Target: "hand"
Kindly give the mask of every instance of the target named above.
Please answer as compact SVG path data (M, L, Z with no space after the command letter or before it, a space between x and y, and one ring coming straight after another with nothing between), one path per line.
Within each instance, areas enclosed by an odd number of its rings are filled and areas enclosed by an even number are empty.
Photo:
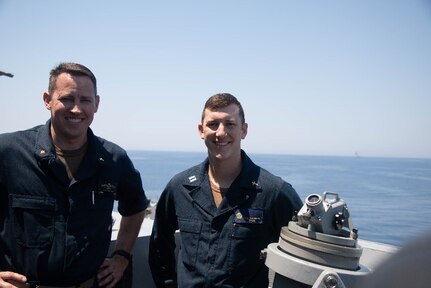
M98 285L101 287L111 288L115 287L116 283L122 278L125 271L129 263L127 259L119 255L115 255L111 258L106 258L99 269L97 276Z
M20 274L8 271L0 271L0 288L22 288L27 287L26 282L27 280L25 276Z

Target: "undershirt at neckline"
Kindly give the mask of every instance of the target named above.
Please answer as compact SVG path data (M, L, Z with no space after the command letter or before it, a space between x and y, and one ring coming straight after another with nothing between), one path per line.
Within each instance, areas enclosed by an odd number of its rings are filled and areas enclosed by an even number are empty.
M230 188L223 188L218 185L212 181L210 180L210 185L212 192L212 193L216 207L218 208L224 196L228 190Z
M86 142L83 146L77 149L71 150L63 150L55 145L55 150L56 154L65 166L69 180L70 180L74 179L77 171L81 162L87 151L88 146Z

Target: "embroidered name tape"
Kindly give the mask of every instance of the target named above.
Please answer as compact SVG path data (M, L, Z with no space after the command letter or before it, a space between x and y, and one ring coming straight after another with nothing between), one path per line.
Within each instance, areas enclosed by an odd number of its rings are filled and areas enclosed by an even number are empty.
M251 224L263 224L263 214L264 214L262 209L236 209L234 213L234 223Z

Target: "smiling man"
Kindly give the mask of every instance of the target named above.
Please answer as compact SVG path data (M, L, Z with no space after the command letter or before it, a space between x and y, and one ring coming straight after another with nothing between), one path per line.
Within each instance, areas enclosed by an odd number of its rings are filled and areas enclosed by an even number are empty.
M115 144L97 136L89 128L98 109L100 98L97 93L96 77L87 67L74 63L63 63L51 70L48 91L43 94L43 100L52 117L45 124L26 130L0 135L0 287L105 287L112 288L119 282L131 259L131 254L149 201L145 195L139 173L124 150ZM122 216L114 254L107 258L111 238L113 202L118 199L118 210Z
M94 116L98 109L100 98L97 92L91 76L73 75L60 70L51 72L51 80L49 86L49 92L44 93L43 98L46 108L51 111L51 125L50 130L52 139L55 145L65 150L72 150L80 148L87 140L87 131L93 120Z
M225 92L210 97L205 104L198 130L207 148L208 156L204 162L174 176L163 191L157 205L155 220L150 242L149 261L155 283L159 287L268 287L268 268L264 265L265 255L262 251L270 243L278 241L281 227L287 225L295 211L299 211L302 205L301 200L291 185L254 164L241 147L241 141L247 136L248 128L241 103L232 95ZM178 229L181 242L177 262L175 258L175 239L174 234Z

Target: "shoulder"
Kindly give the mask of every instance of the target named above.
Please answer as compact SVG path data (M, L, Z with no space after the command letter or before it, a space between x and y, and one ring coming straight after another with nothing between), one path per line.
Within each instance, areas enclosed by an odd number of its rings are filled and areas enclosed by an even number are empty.
M177 185L199 185L203 180L205 176L205 165L206 164L203 163L196 165L189 168L173 176L171 180L170 179L170 184Z
M39 125L29 129L11 132L0 134L0 151L8 150L13 149L21 149L26 146L30 145L34 145L37 137L38 132L43 125Z
M271 191L271 194L276 197L281 196L281 194L296 194L296 192L292 185L283 179L279 176L277 176L265 169L260 167L259 182L259 183L262 187L264 191Z
M94 136L93 140L99 148L101 148L107 152L111 154L119 154L119 155L123 154L127 154L126 150L117 144L99 136Z
M249 172L246 174L250 175L257 174L258 176L258 183L264 193L265 197L273 198L271 199L276 200L286 199L293 203L295 207L301 206L302 202L299 197L296 191L291 184L286 181L279 176L274 175L274 174L266 169L259 166L255 164L248 158L247 162L249 167Z
M269 188L272 190L280 190L283 185L286 184L291 185L283 180L282 178L273 174L264 168L254 163L248 155L242 150L242 156L244 164L243 165L243 175L248 178L257 178L260 186L264 188Z
M257 174L259 178L259 180L264 182L267 184L271 184L280 187L285 184L289 185L287 186L291 186L290 184L285 181L280 177L275 175L271 172L264 168L254 163L248 155L243 151L242 152L242 158L244 162L243 170L244 169L246 173L246 175L253 175Z
M11 132L4 133L0 134L0 138L2 141L18 139L24 138L35 137L37 133L44 125L39 125L28 129L15 131Z
M135 169L133 163L126 150L121 147L117 144L106 139L95 135L90 130L88 140L89 145L87 153L92 160L101 163L107 167L117 170L119 174L135 172Z
M114 163L125 161L131 161L125 149L117 144L99 136L94 135L90 129L88 135L90 146L89 148L95 157L102 158L106 160L110 159Z

